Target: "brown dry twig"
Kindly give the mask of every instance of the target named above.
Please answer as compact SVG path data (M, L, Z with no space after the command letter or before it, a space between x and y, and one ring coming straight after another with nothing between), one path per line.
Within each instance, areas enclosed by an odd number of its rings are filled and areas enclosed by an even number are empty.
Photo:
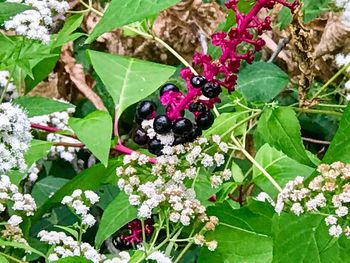
M90 86L86 83L85 74L83 70L83 65L79 64L76 64L76 60L73 56L72 48L72 44L67 44L62 47L61 55L60 60L64 63L64 67L69 76L71 80L83 95L92 102L95 107L99 110L103 111L107 111L107 110L102 101L100 97L92 90Z

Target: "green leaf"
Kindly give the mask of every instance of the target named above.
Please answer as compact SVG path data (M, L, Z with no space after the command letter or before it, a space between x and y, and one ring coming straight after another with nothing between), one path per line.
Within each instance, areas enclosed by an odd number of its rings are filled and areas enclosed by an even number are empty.
M32 164L46 156L47 156L48 153L50 149L53 144L52 142L43 141L34 139L30 142L30 147L26 153L25 156L26 165L27 164L29 168Z
M283 152L279 151L267 144L266 144L260 148L255 157L256 161L272 176L279 185L283 188L288 181L293 179L297 176L301 176L306 178L310 176L315 170L314 168L301 164L287 156ZM267 193L273 198L277 197L278 191L279 190L275 189L266 177L254 166L253 169L253 177L255 182L263 191Z
M35 222L41 218L43 214L47 213L50 209L59 204L64 196L69 195L76 189L89 190L94 190L101 186L101 185L109 183L114 184L116 183L116 179L115 170L120 162L119 160L111 160L107 168L100 164L95 165L83 171L68 182L62 187L47 201L41 206L38 209L33 217L32 221Z
M243 124L238 127L234 130L234 126L248 116L247 115L246 113L238 112L233 112L231 113L223 113L218 116L215 120L211 128L210 128L203 133L204 137L208 137L212 135L220 135L223 140L225 140L230 136L233 131L235 136L242 135L246 128L246 123Z
M0 255L0 263L9 263L9 262L5 257Z
M341 161L345 163L350 163L350 136L349 132L350 126L350 105L349 103L344 112L340 122L339 127L326 153L322 161L326 163L331 163L335 161Z
M57 263L89 263L93 262L89 260L84 257L72 256L71 257L67 257L60 259L56 261L53 262Z
M126 224L137 217L137 208L129 203L128 197L124 192L120 192L117 196L108 206L105 210L102 216L98 231L97 232L95 240L96 247L99 248L105 240L117 231Z
M77 240L79 239L79 235L78 231L73 229L69 227L57 225L53 226L56 228L58 228L65 231L71 235Z
M212 204L208 199L214 194L219 191L219 188L213 188L211 185L210 179L209 178L211 174L211 171L209 171L201 167L197 173L195 180L194 189L196 193L196 197L201 203L205 207L211 204Z
M129 106L148 96L158 89L175 71L176 69L173 67L141 60L99 52L88 50L92 65L106 87L107 90L112 97L115 103L119 108L119 115Z
M0 25L1 25L6 21L17 14L27 10L32 9L31 7L26 5L15 3L3 2L5 3L0 3Z
M218 216L220 224L213 232L209 232L206 236L206 240L217 240L218 246L214 253L205 248L201 250L198 260L199 263L216 262L233 262L256 263L264 263L272 261L273 253L273 241L271 236L271 219L273 215L273 210L267 204L260 202L251 202L248 206L235 210L227 203L208 208L208 214Z
M261 116L259 120L256 135L263 143L261 144L267 143L278 150L281 150L283 153L301 163L306 165L313 166L313 164L308 157L302 143L299 123L294 111L287 107L281 107L274 109L266 109Z
M112 132L113 126L112 119L108 112L100 111L94 111L82 119L74 118L69 118L69 125L77 135L78 139L82 141L91 152L107 167L111 143Z
M30 252L34 253L43 257L45 257L45 255L41 252L29 246L22 243L21 243L14 241L7 241L0 239L0 246L7 247L11 247L23 249L26 251L30 251Z
M49 114L55 112L59 112L64 111L70 108L74 108L74 105L73 105L69 103L62 102L51 99L46 98L37 96L23 96L15 99L13 102L27 110L28 114L28 117L39 116Z
M284 6L278 14L278 17L277 22L279 23L280 27L280 29L284 29L288 26L287 25L291 23L293 18L290 9Z
M248 65L241 70L238 75L238 79L237 86L236 90L249 102L269 102L281 92L289 81L288 75L277 66L272 63L262 62L255 62L255 63Z
M86 43L90 43L99 36L104 33L123 26L143 19L156 14L162 10L176 4L180 0L112 0L99 23L95 27L88 39L87 38Z
M48 176L37 182L35 184L32 191L32 195L34 198L38 207L42 205L48 200L49 200L50 196L57 192L57 191L70 180L66 179L57 177L49 176Z
M343 236L338 239L334 239L329 235L328 230L324 222L324 217L319 215L306 215L296 216L292 214L283 213L281 216L275 215L273 219L274 245L274 263L339 263L348 261L350 248L350 241Z
M65 22L63 27L59 32L56 39L53 44L52 46L54 47L58 47L61 46L71 40L70 37L73 32L78 28L79 28L82 23L83 19L84 16L81 14L77 14L70 16ZM85 34L78 33L78 35L75 35L75 37L80 36Z
M244 179L244 176L242 171L238 164L234 161L232 161L231 168L231 170L232 176L235 182L239 182L242 183Z
M326 8L327 6L330 2L330 0L317 0L319 1L311 0L303 0L303 4L302 9L304 13L304 22L308 23L309 22L313 19L317 17L324 11L326 11Z

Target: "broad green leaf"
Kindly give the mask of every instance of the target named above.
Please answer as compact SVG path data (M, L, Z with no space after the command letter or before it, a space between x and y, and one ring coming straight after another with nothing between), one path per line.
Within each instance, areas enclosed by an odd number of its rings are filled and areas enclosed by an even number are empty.
M127 223L136 218L137 214L137 208L129 203L128 197L124 192L120 192L117 196L108 206L105 210L102 216L98 231L97 232L95 240L96 247L99 248L106 239L112 235Z
M290 9L286 7L283 7L279 13L278 12L278 17L277 21L280 26L280 29L285 29L287 25L291 23L293 18Z
M334 239L329 235L327 226L325 225L323 216L310 214L306 215L297 216L290 214L283 213L281 216L275 215L273 221L274 243L274 263L336 263L347 262L349 258L350 245L350 241L343 236L338 239Z
M233 112L231 113L223 113L218 116L215 120L212 126L212 127L205 131L203 135L206 137L208 137L212 135L220 135L223 140L227 139L231 134L233 131L235 136L239 136L237 135L242 135L244 131L246 128L246 123L241 123L243 124L235 128L235 125L247 117L247 113L237 112Z
M26 151L25 158L26 164L30 167L32 164L46 156L47 156L48 153L50 149L53 144L52 142L43 141L34 139L30 142L30 147L27 152Z
M331 163L335 161L341 161L346 163L350 163L350 136L349 132L350 126L350 104L348 104L348 105L344 112L337 131L324 157L322 161L326 163Z
M255 157L256 161L272 176L279 185L283 188L288 181L293 179L297 176L301 176L306 178L310 176L315 170L314 168L301 164L287 156L283 152L279 151L265 143L258 151ZM263 191L267 193L273 198L277 197L278 192L265 176L254 165L253 170L253 177L255 182Z
M176 4L180 0L112 0L99 23L95 27L88 39L85 42L90 43L96 38L104 33L123 26L130 24L134 22L139 21L150 16L155 15L162 10Z
M9 262L6 258L6 257L0 255L0 263L9 263Z
M232 176L235 182L241 182L239 183L243 182L244 178L243 172L242 171L238 164L234 161L232 161L231 168L231 170Z
M0 3L0 25L1 25L6 21L17 14L27 10L32 9L30 6L25 5L16 3L4 2L5 3Z
M92 65L106 87L107 91L109 92L119 109L119 115L129 106L148 96L158 89L175 71L176 69L173 67L127 57L113 55L105 53L89 50L88 53L90 57Z
M269 102L281 92L284 88L288 82L288 75L277 66L271 63L263 62L255 62L255 63L248 65L241 70L238 75L238 80L236 90L249 102Z
M70 180L58 177L48 176L37 182L35 184L32 191L32 195L34 198L38 207L42 205L55 193L64 185Z
M94 190L104 184L110 183L115 185L116 181L115 169L121 161L115 160L109 161L109 165L106 169L103 164L98 164L91 167L83 171L68 182L62 187L47 201L41 206L38 209L33 217L32 221L35 222L41 218L43 214L47 213L50 209L59 204L64 196L69 195L76 189L89 190Z
M62 29L59 32L56 39L53 44L53 47L57 47L62 45L66 43L68 39L69 41L70 39L70 37L75 30L82 24L83 18L84 16L81 14L76 14L72 16L71 16L66 20L64 25ZM80 34L76 36L79 36L84 34Z
M71 229L73 228L57 225L55 225L55 228L58 228L67 232L68 233L77 240L79 239L79 234L77 230Z
M59 263L90 263L93 262L89 260L84 257L72 256L70 257L66 257L52 262Z
M15 99L13 102L18 105L24 108L28 113L28 117L39 116L49 114L55 112L59 112L64 111L70 108L74 108L74 105L73 105L69 103L62 102L51 99L46 98L37 96L23 96Z
M86 116L84 119L72 118L69 119L69 125L73 130L77 136L96 157L106 166L107 166L109 155L110 150L113 124L112 123L112 119L108 113L103 111L95 111Z
M213 188L210 181L211 171L209 171L201 167L198 171L195 180L194 189L196 193L196 198L200 201L202 205L207 206L212 203L208 200L213 194L214 194L219 191L219 188Z
M24 179L27 175L28 174L24 174L24 173L17 170L12 170L7 173L7 174L9 177L11 181L11 183L16 185L19 186L19 185L23 178Z
M281 107L274 109L266 109L261 116L259 120L257 130L255 135L256 135L262 144L267 143L278 150L281 150L283 153L301 163L306 165L313 166L313 164L308 157L302 143L300 129L301 129L297 118L295 112L291 109L287 107Z
M208 214L218 216L220 224L213 232L209 232L206 236L206 240L217 240L219 246L213 253L206 248L202 248L198 260L199 263L215 262L233 262L256 263L266 263L272 261L273 253L273 241L271 235L271 219L273 215L273 210L267 204L260 202L251 202L248 206L235 210L227 203L208 208Z
M312 0L303 0L303 4L302 8L304 13L304 22L309 22L313 19L319 16L322 12L326 11L327 5L332 1L328 0L316 0L318 1Z

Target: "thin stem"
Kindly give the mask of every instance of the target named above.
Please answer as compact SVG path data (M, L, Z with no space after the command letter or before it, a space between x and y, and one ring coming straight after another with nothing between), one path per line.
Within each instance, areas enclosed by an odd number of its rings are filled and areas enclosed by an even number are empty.
M333 111L325 110L313 109L303 108L299 108L293 107L291 108L297 112L305 113L320 114L330 115L339 116L341 117L342 115L342 113Z
M282 189L272 176L251 156L232 134L231 137L232 141L234 142L235 146L239 148L240 151L244 154L247 159L253 163L259 170L271 183L278 191L282 191Z
M143 243L146 243L146 238L145 227L145 223L143 219L141 220L142 234ZM146 253L146 250L145 251Z
M177 257L175 261L174 262L174 263L178 263L189 249L192 245L194 243L193 238L185 247Z
M330 142L328 141L319 140L310 138L302 137L302 140L305 141L316 144L329 145L330 145Z
M350 65L350 63L345 65L340 69L340 70L321 87L313 96L311 100L312 101L320 95L332 82L347 70Z
M316 105L319 106L324 107L339 108L345 108L348 106L346 105L342 105L328 104L324 104L320 103Z

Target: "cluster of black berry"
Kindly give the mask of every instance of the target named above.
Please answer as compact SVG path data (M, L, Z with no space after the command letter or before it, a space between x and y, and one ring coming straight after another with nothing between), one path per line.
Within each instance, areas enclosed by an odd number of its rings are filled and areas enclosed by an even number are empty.
M136 143L142 146L146 146L150 152L156 155L161 155L165 145L162 142L157 136L151 136L154 138L150 138L149 134L142 127L142 122L146 120L153 120L153 130L158 135L165 135L170 134L174 137L170 146L192 142L199 136L201 135L203 130L210 128L214 121L214 115L203 101L196 97L193 101L186 105L184 109L180 109L181 117L173 121L165 114L156 116L156 106L154 102L147 100L145 100L139 103L136 109L135 122L140 125L135 132L133 138ZM218 97L222 90L220 85L207 81L203 76L193 76L191 79L191 88L201 89L201 94L210 99ZM160 98L168 92L176 92L182 94L177 86L172 83L167 83L160 88ZM185 117L185 109L186 109L193 113L195 118L195 123Z

